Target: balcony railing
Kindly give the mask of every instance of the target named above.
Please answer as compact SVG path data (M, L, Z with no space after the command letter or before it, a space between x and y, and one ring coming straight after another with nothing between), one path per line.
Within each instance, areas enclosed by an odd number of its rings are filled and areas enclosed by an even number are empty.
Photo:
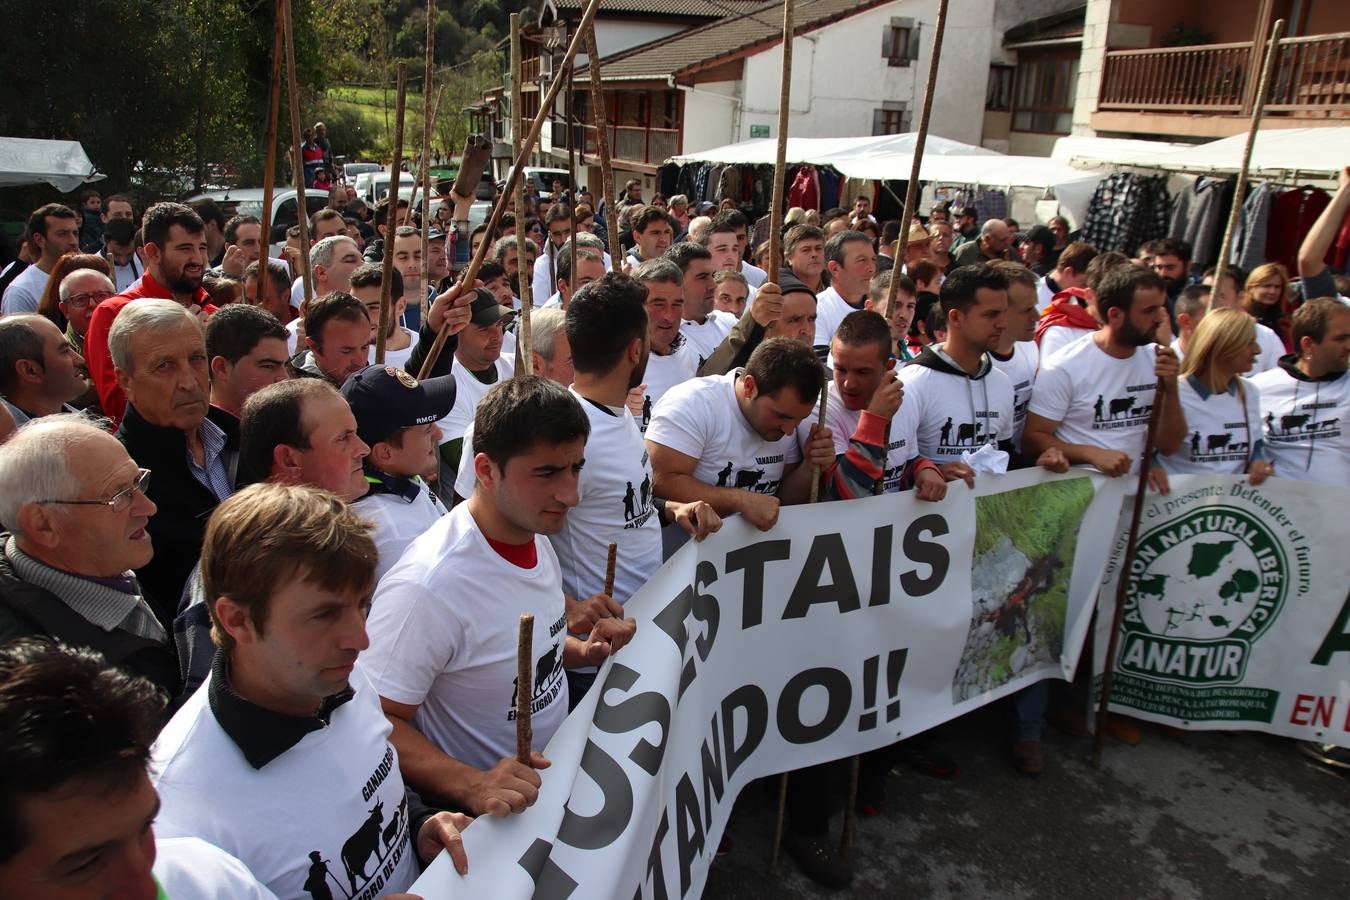
M680 153L680 133L678 129L648 128L641 126L619 126L611 125L607 127L612 157L616 159L659 166L665 159ZM595 126L585 126L583 153L597 154L596 131ZM564 129L557 128L554 135L565 137Z
M1267 110L1303 113L1335 108L1350 109L1350 33L1288 39L1282 42L1267 97Z
M1107 52L1098 107L1102 111L1123 111L1213 114L1246 114L1255 100L1253 49L1251 42L1187 47L1116 51ZM1350 32L1288 39L1281 43L1277 62L1267 94L1267 111L1276 114L1327 114L1350 115Z
M1194 47L1115 51L1107 52L1099 105L1100 110L1142 110L1188 112L1237 113L1242 109L1247 67L1251 54L1251 46L1248 42Z

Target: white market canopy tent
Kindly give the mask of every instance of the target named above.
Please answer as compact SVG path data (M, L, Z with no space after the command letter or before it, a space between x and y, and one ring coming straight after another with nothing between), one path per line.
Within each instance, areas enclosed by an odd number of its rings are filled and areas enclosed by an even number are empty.
M1009 156L978 146L930 135L926 142L919 176L923 181L1002 188L1025 187L1055 190L1056 198L1076 222L1082 222L1094 190L1105 174L1076 168L1066 160L1045 157ZM894 135L836 138L787 138L786 160L789 165L807 164L833 167L844 177L873 180L907 180L912 167L916 133ZM777 146L775 139L757 139L674 157L666 161L678 164L699 163L747 165L774 164Z
M46 183L63 192L71 192L86 183L102 179L107 176L97 172L79 142L0 137L0 187L4 187Z
M920 172L921 180L962 184L977 184L992 187L1051 187L1074 180L1100 180L1100 175L1074 168L1065 161L1042 157L1009 156L981 147L930 135L927 140ZM875 180L907 180L912 167L915 132L897 135L836 138L788 138L785 157L789 165L808 164L833 167L846 177ZM773 165L777 145L775 139L756 139L671 158L667 161L679 164L700 163L748 165Z
M1081 165L1136 166L1193 174L1232 174L1240 171L1246 137L1244 133L1200 145L1183 145L1140 141L1091 138L1062 138L1057 142L1053 156ZM1249 174L1254 179L1303 177L1333 178L1350 160L1350 127L1263 129L1256 135Z

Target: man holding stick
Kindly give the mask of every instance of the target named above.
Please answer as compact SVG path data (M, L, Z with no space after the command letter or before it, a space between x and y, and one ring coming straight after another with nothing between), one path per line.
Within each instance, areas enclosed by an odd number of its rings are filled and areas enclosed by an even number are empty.
M392 738L406 779L431 798L474 812L503 816L525 809L537 796L540 780L534 769L548 767L548 761L536 753L527 767L516 760L515 721L517 618L522 611L535 615L532 720L537 746L544 746L566 716L569 695L563 669L597 665L632 639L636 623L613 616L596 621L586 642L569 636L560 564L547 537L562 530L569 510L576 505L590 423L577 398L547 378L526 375L498 385L485 395L475 414L473 450L477 484L473 495L415 540L380 583L368 625L371 641L366 666L394 728Z
M697 540L721 528L721 517L705 502L678 503L661 499L653 491L654 474L638 427L625 405L631 390L642 383L648 359L647 319L644 288L627 276L610 273L579 291L567 308L566 325L576 379L571 388L590 421L590 456L605 463L584 469L578 482L578 502L561 530L549 538L559 559L567 602L569 632L583 638L598 619L622 615L622 606L662 564L661 522L672 520ZM590 669L567 672L572 705L580 701L595 678ZM618 545L612 590L604 592L606 545Z

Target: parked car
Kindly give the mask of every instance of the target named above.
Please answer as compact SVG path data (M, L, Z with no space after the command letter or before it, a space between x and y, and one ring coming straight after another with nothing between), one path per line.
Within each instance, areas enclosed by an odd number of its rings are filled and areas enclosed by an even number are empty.
M274 252L279 252L279 247L284 243L287 229L297 223L297 192L294 188L274 190L271 209L268 215L263 214L264 188L235 188L229 190L209 192L190 197L186 202L199 199L208 198L216 202L227 219L234 215L253 215L268 224L269 241ZM305 199L308 218L327 205L327 192L307 190Z
M379 172L382 168L381 164L370 162L352 162L343 165L343 181L349 184L353 183L360 174Z

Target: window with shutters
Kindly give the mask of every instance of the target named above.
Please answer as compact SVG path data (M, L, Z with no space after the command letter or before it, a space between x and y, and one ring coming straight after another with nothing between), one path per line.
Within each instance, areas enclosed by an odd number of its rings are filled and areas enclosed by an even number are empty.
M1056 51L1041 53L1022 51L1019 56L1013 99L1012 129L1016 131L1050 134L1068 134L1071 128L1073 106L1076 90L1079 56L1077 52Z
M887 57L889 66L902 66L908 63L908 50L910 38L910 29L898 26L889 26L886 33L886 40L883 55Z
M918 42L917 24L913 18L892 17L888 25L882 28L882 55L891 67L908 67L917 57Z
M873 129L873 135L903 134L909 130L910 120L910 114L907 108L902 104L887 103L885 108L874 110Z

